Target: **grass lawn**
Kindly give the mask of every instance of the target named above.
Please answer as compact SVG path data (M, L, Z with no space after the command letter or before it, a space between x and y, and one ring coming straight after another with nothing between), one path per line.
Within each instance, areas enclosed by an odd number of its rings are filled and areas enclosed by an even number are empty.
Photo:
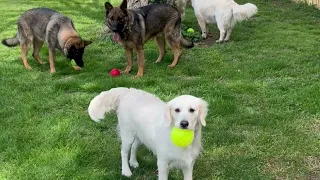
M202 180L223 179L314 179L320 178L320 42L320 11L308 6L292 3L286 0L249 0L260 8L258 14L248 21L238 24L234 30L230 42L206 47L197 47L184 51L179 63L173 70L166 67L171 63L173 56L169 50L163 62L156 64L151 63L158 57L158 50L153 40L145 45L146 68L144 77L140 79L133 78L138 71L135 64L132 74L111 78L108 73L113 68L123 69L126 64L123 49L103 34L104 22L103 0L83 1L79 0L57 1L34 0L30 1L17 0L11 1L1 0L1 7L0 39L11 37L16 33L16 19L27 9L44 6L55 9L72 18L76 28L84 39L91 39L95 42L87 47L84 57L86 67L80 72L74 71L68 60L58 52L56 56L56 75L49 74L49 63L40 66L32 57L30 51L28 57L32 71L25 70L20 59L20 48L10 48L0 45L0 179L12 180L17 179L106 179L111 180L122 179L120 168L120 145L116 132L116 114L109 114L103 123L97 124L90 120L86 110L90 100L101 91L120 86L139 88L155 94L166 101L182 94L190 94L204 98L210 105L207 126L203 130L204 151L196 162L194 170L194 179ZM133 179L147 180L156 179L156 160L150 151L142 147L138 152L139 168L133 171ZM192 9L188 7L184 24L200 31ZM182 172L173 169L170 173L170 179L182 179ZM45 45L40 54L43 60L48 62L48 50ZM218 39L218 30L214 24L209 31L214 33L214 38ZM237 0L241 4L248 0Z

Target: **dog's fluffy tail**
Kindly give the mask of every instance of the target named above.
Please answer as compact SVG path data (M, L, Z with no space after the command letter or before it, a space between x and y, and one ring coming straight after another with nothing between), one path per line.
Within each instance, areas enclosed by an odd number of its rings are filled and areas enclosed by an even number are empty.
M120 99L120 97L126 93L131 89L127 88L124 88L121 87L117 88L113 88L108 91L101 92L101 93L92 99L89 105L88 110L89 115L91 119L97 122L100 122L100 120L104 119L105 112L106 113L107 113L113 110L116 111L118 107Z
M20 42L19 41L19 37L18 39L17 34L15 37L11 38L4 39L2 40L2 44L7 45L5 46L12 47L17 46Z
M182 47L189 49L190 48L194 47L194 43L193 42L186 39L182 37L181 38L180 43Z
M175 26L173 30L174 30L174 33L179 32L180 34L180 46L181 46L188 49L194 47L194 43L193 42L186 39L182 36L181 27L181 18L177 18L179 19L177 20ZM176 16L179 17L180 17L180 12L179 14L178 10Z
M240 22L248 19L254 15L258 12L258 9L256 5L249 3L247 3L243 5L239 5L235 3L232 8L233 12L233 19L238 22Z

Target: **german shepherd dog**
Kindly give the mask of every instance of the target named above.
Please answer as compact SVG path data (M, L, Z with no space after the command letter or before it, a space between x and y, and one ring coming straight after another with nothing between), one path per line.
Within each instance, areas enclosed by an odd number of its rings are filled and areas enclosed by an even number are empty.
M180 47L181 45L186 48L190 48L194 46L193 42L191 42L183 38L181 34L181 20L179 11L173 6L166 4L153 4L134 9L127 9L127 0L123 0L120 7L114 7L108 2L105 3L106 23L109 28L113 33L113 39L124 47L127 59L127 67L122 73L126 74L131 71L133 64L133 48L137 52L138 62L138 72L136 77L142 77L144 72L144 51L143 49L144 43L150 39L155 38L159 49L159 56L155 63L161 62L165 54L165 41L167 41L173 51L174 59L172 63L169 67L174 67L178 62L181 52Z
M75 60L77 66L73 67L77 70L84 66L83 58L84 48L93 42L82 40L77 32L71 19L61 14L54 10L46 8L37 8L28 10L21 15L18 20L18 31L15 37L2 40L3 44L9 47L20 45L22 50L21 56L24 66L27 70L31 69L27 61L27 55L30 45L33 44L33 56L40 64L44 64L40 58L39 53L44 41L48 44L49 52L50 73L56 73L54 60L55 54L55 49L60 50L67 58Z

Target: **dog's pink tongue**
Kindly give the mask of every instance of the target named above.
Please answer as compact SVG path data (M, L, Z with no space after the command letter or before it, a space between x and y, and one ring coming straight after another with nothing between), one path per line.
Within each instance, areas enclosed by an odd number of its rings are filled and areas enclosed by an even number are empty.
M117 42L119 41L119 34L114 32L113 35L113 40Z

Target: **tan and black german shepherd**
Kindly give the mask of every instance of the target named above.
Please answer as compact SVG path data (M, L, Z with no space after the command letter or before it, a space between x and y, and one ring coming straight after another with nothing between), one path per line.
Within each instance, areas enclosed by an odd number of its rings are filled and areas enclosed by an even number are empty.
M48 44L49 52L50 73L56 72L54 59L55 55L55 49L60 50L67 58L75 60L76 64L75 69L79 69L84 66L83 57L84 49L87 45L91 44L91 41L82 40L77 32L71 19L61 14L54 10L46 8L36 8L28 10L21 15L18 20L18 31L15 37L2 40L3 44L9 47L20 45L22 50L21 57L24 65L27 70L31 69L27 61L27 55L29 48L32 43L33 47L33 56L41 65L43 62L40 58L39 53L44 41Z
M153 4L134 9L127 9L127 0L123 0L122 4L118 7L114 7L108 2L105 3L106 23L109 28L113 33L113 39L118 42L123 46L124 46L128 63L126 68L122 73L126 74L131 71L133 63L133 48L137 52L138 60L138 72L136 77L142 77L144 72L144 51L143 49L144 43L150 39L155 38L159 49L159 56L155 63L161 62L165 54L165 40L169 44L173 51L174 57L172 64L168 67L174 67L178 62L181 52L180 47L181 45L186 48L191 48L194 44L183 38L181 34L181 19L179 11L173 6L166 4Z

